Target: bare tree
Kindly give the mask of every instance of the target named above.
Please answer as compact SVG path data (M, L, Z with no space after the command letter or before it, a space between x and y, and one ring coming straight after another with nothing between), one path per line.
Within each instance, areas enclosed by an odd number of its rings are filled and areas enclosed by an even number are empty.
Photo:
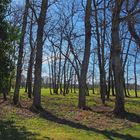
M33 17L34 19L33 13L32 11L31 16L30 27L29 31L30 29L29 33L29 37L30 51L30 55L28 67L27 76L27 84L26 82L27 86L28 97L31 98L32 94L32 84L33 80L32 76L34 63L35 53L35 43L33 39L33 30L32 32L33 28L33 24L34 20Z
M33 108L38 109L42 108L41 105L41 80L42 64L42 60L43 44L43 34L46 16L46 14L48 6L48 0L42 0L41 7L41 9L38 20L37 38L36 54L35 63L35 74L34 72L35 78L34 82L33 95L34 95L33 102Z
M13 101L16 106L19 102L19 94L21 79L22 68L23 58L24 42L24 40L26 32L27 20L28 14L29 4L29 0L26 0L25 11L24 9L23 19L22 26L21 35L19 47L19 52L18 57L17 68L16 81L14 93L13 100Z
M124 115L125 111L124 104L124 99L123 82L123 73L122 64L120 56L121 50L121 46L119 34L119 29L120 21L119 21L121 9L122 8L123 0L115 0L114 6L112 10L112 41L111 50L112 66L114 74L115 88L116 93L116 97L114 113L117 115Z
M100 19L99 21L98 12L98 7L96 7L100 5L94 0L93 0L94 10L95 19L96 37L97 42L98 58L99 63L100 77L100 92L103 105L105 102L105 97L107 94L106 76L105 67L105 47L106 31L106 25L107 27L106 22L106 1L104 0L103 3L103 19Z
M80 78L79 83L79 100L78 104L79 108L85 108L86 106L86 97L85 99L86 95L86 78L88 69L89 61L90 54L91 42L91 22L90 20L92 8L91 4L92 6L92 0L87 0L86 3L85 19L85 46L83 60L82 62L80 75L79 80Z

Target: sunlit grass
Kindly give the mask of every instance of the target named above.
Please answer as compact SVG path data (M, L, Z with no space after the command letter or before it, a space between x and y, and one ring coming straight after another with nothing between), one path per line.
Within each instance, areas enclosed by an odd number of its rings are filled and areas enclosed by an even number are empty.
M85 126L90 126L93 128L86 130L84 126L80 128L73 127L67 124L63 124L48 120L43 118L39 115L35 114L31 117L21 116L19 112L20 108L17 109L16 107L10 106L5 107L4 110L7 114L0 118L0 131L6 130L0 133L0 139L9 140L14 140L15 137L12 138L13 132L19 139L27 140L25 139L36 140L34 139L41 140L48 140L46 139L55 140L87 140L85 139L92 140L108 140L106 139L121 140L132 140L134 139L139 140L140 136L140 125L136 123L130 123L126 120L117 119L114 117L105 117L105 114L88 111L82 111L77 108L78 100L78 93L70 93L66 96L54 94L50 96L49 89L42 88L42 105L44 109L49 111L53 114L60 118L64 119L69 120L75 123L79 122L78 123ZM126 99L126 110L129 112L136 113L140 116L140 98L134 98L134 91L131 91L131 97ZM86 97L87 101L87 105L90 107L102 106L99 94L92 94L92 91L90 91L90 96ZM20 98L22 101L27 100L27 93L24 92L24 89L21 89L20 94ZM110 96L112 100L106 103L108 107L109 105L113 110L114 106L114 97ZM12 92L10 96L12 101ZM6 123L6 126L2 125ZM104 119L109 119L108 121ZM6 133L8 137L5 136ZM140 95L139 93L138 91L138 95ZM105 120L105 125L104 123ZM103 131L102 129L103 126Z

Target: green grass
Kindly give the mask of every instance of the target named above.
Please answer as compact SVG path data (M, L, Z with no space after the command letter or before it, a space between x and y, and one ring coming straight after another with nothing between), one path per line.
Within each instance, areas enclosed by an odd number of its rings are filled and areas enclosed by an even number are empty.
M41 118L38 116L28 119L24 119L19 117L13 117L13 114L9 115L9 117L0 122L0 129L2 133L0 135L0 139L9 140L14 140L18 139L22 140L31 139L36 140L34 139L41 140L46 139L65 140L83 140L87 139L91 140L110 139L130 139L130 140L134 139L138 139L140 136L139 132L140 128L140 126L137 126L133 128L129 129L121 130L121 132L117 131L118 132L106 130L102 131L96 129L86 130L82 129L84 128L78 129L65 125L63 125L45 120Z
M24 108L17 108L13 106L8 102L4 103L0 103L0 140L87 140L128 140L140 140L140 124L135 122L130 121L126 119L119 119L114 117L114 116L107 113L101 113L90 111L84 111L77 108L78 93L72 93L65 96L59 95L50 95L48 89L42 89L42 104L44 109L52 113L52 115L56 117L55 119L51 119L48 117L44 118L41 114L35 114ZM126 98L126 111L133 113L137 113L137 115L140 115L140 98L131 98ZM94 108L95 106L98 107L102 106L100 99L98 94L94 95L90 94L87 98L87 105ZM27 97L22 88L21 93L21 102L26 101L30 106L31 102ZM113 110L114 100L112 97L112 101L108 102L107 105Z

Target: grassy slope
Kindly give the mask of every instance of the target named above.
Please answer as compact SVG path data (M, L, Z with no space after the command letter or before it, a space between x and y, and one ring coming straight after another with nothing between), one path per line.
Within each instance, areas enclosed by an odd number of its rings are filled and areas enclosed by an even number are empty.
M42 89L42 101L43 107L54 115L58 117L58 119L52 120L48 119L50 118L45 119L38 114L34 114L25 108L16 108L11 105L7 102L8 103L0 103L1 110L0 115L1 119L0 120L0 140L24 140L29 139L36 140L34 139L41 140L49 139L56 140L102 140L107 139L120 140L118 139L127 140L140 140L140 124L124 119L118 119L108 113L108 109L111 110L114 103L114 99L108 103L106 108L102 108L98 95L90 95L87 99L87 104L96 111L85 111L77 109L76 104L77 106L77 94L72 94L65 97L58 95L49 95L49 91L45 89ZM136 113L140 116L140 98L126 98L126 107L127 111L131 112ZM30 106L30 101L26 98L24 93L21 90L22 96L22 100L26 101L23 106ZM61 119L64 119L65 124L63 124ZM107 111L106 110L107 107Z

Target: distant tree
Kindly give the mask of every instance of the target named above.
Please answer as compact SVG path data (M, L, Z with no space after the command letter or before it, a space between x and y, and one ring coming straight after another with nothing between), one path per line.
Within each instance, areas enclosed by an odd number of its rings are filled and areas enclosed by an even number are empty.
M134 86L135 92L135 97L138 97L137 86L138 88L137 83L137 61L138 53L138 49L136 49L136 51L134 59L134 79L135 83L134 84L135 88Z

